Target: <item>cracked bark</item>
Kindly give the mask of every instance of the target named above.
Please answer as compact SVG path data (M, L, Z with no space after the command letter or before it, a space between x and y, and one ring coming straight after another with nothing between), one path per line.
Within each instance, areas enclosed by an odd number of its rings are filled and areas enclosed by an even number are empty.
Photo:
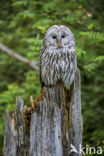
M32 107L28 108L29 107L24 106L23 101L20 97L17 100L16 104L16 108L13 112L9 113L6 110L5 114L5 119L4 140L3 155L6 156L62 156L81 156L79 149L79 145L82 144L82 123L81 108L80 85L80 74L78 70L77 72L72 87L71 86L70 91L65 89L62 85L58 85L55 87L45 87L43 88L39 98L36 98L34 103L32 103ZM78 152L77 154L73 152L71 153L70 154L71 144L74 145ZM34 104L34 109L33 107Z

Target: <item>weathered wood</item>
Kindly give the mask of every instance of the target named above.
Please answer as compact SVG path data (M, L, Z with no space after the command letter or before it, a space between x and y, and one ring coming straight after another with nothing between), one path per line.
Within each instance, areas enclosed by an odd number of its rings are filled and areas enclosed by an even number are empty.
M30 155L33 156L43 156L41 155L48 156L59 156L57 155L63 156L62 134L61 131L62 130L61 125L61 120L62 122L61 115L61 105L65 105L64 97L62 102L61 100L60 97L60 92L62 88L54 87L52 88L44 88L43 91L44 97L43 101L42 101L38 103L39 106L36 112L35 110L31 118L30 137ZM62 92L61 94L63 94Z
M4 135L4 140L3 155L6 156L26 156L29 151L28 152L28 148L29 144L27 144L28 140L28 136L26 134L26 129L24 119L24 105L23 101L20 96L19 98L16 99L16 110L10 113L8 113L7 109L5 112L5 126L4 130L5 128Z
M24 107L22 99L20 97L17 99L16 110L11 113L11 114L6 111L5 116L5 121L4 144L4 156L60 156L81 156L79 149L79 145L82 144L82 123L81 108L80 85L80 74L78 70L77 72L72 87L68 90L64 88L62 84L58 85L55 87L44 87L41 92L40 97L35 99L35 102L32 101L32 108ZM71 144L72 145L76 148L78 152L77 154L73 152L70 153L71 148Z
M81 107L81 96L80 81L80 74L79 70L78 70L75 77L72 87L72 93L71 108L70 126L69 133L69 138L70 146L72 143L77 150L79 154L79 155L75 153L72 153L72 156L79 156L81 155L79 149L80 151L80 147L82 144L82 122Z
M3 155L5 156L9 155L7 156L12 156L16 155L16 133L14 129L14 127L11 123L11 120L8 112L6 109L5 114L5 124L4 139L4 144Z

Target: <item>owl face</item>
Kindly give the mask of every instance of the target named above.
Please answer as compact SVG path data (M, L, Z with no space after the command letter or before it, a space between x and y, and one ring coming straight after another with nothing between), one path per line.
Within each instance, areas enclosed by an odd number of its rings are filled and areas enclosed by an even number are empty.
M48 30L45 36L44 40L44 44L46 47L50 47L50 48L54 49L65 48L63 47L69 48L69 46L73 44L74 47L75 45L74 37L72 33L67 27L62 25L58 26L59 25L55 25L53 26L49 29Z

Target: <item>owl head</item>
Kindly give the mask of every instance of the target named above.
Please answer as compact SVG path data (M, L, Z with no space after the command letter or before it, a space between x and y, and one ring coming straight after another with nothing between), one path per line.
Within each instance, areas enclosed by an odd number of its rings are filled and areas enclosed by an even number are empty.
M70 29L63 25L55 25L51 27L47 30L47 31L44 38L44 42L43 43L46 48L50 47L54 49L62 48L67 47L65 48L69 48L73 46L74 48L75 44L74 36L73 34L70 30Z

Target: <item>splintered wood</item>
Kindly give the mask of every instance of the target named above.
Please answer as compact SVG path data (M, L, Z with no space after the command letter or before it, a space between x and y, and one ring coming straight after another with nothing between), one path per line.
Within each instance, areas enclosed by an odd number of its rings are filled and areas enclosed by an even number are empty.
M5 111L5 119L4 140L3 155L6 156L81 156L79 149L79 145L83 144L82 143L82 123L81 108L80 85L80 75L78 70L77 72L73 84L70 90L66 90L63 86L64 85L58 85L55 87L44 87L41 92L39 97L35 98L34 100L32 96L30 98L31 107L25 106L24 107L24 103L21 97L17 98L16 103L16 108L13 112L9 113L8 111ZM73 153L75 152L70 153L71 145L75 147L78 152L79 153Z

